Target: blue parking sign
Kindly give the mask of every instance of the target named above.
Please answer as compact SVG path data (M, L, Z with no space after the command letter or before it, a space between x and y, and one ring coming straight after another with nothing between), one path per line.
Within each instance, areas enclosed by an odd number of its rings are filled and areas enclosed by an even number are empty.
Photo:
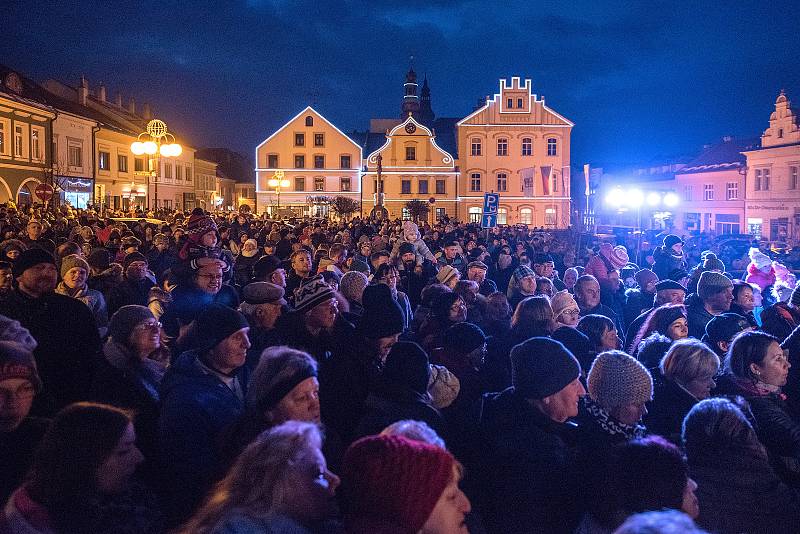
M493 228L497 226L497 213L484 213L482 216L482 220L481 227L484 228Z
M483 210L483 214L496 214L498 210L499 200L499 194L495 193L485 193Z

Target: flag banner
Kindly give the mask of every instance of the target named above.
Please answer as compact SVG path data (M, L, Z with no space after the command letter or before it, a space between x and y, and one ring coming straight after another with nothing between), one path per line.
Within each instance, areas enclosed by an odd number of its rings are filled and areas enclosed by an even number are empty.
M541 173L543 189L543 195L550 195L550 183L552 168L552 166L541 166Z
M590 164L586 163L583 167L585 180L585 195L588 196L590 195Z
M521 169L522 184L522 188L523 196L528 197L534 197L534 179L535 167L530 167Z

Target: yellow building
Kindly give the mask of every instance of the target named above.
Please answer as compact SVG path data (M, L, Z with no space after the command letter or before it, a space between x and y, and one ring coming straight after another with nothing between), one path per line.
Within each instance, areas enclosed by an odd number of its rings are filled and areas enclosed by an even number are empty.
M195 158L194 165L195 172L194 177L195 198L198 206L208 211L214 211L216 207L217 175L217 163L199 158Z
M523 224L556 228L564 228L570 225L570 137L573 123L547 106L543 98L533 94L531 80L512 77L510 81L501 78L499 93L488 99L484 105L457 123L459 164L460 170L458 216L460 220L480 222L484 192L500 192L498 224Z
M435 131L417 121L410 112L407 118L385 133L385 142L366 157L365 164L366 170L363 180L364 201L361 212L367 216L376 204L378 165L380 160L381 167L383 202L390 218L410 218L404 204L411 200L434 201L432 215L438 220L445 216L456 217L458 208L457 173L454 156L437 145Z
M327 206L315 205L309 200L313 197L329 197L342 196L361 201L361 170L362 150L360 146L309 105L256 147L256 204L260 213L277 214L279 201L282 214L318 216L327 216ZM269 187L269 180L279 172L283 173L283 180L288 181L288 186L282 187L279 194L274 187Z

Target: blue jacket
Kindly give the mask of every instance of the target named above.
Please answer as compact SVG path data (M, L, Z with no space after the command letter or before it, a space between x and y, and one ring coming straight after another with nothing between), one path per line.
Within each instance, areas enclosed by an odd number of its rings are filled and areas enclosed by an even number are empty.
M198 353L194 351L186 351L180 355L164 376L161 386L161 405L159 425L159 433L162 470L164 477L163 485L170 503L164 508L176 510L175 520L184 519L221 475L224 468L217 441L224 430L236 420L243 411L244 402L216 375L204 371L197 363ZM243 366L236 371L235 375L245 395L248 378L247 367Z

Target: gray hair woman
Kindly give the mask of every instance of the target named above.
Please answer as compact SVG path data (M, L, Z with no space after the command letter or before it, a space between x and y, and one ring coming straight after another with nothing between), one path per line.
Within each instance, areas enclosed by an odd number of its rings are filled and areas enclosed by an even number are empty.
M219 482L204 505L179 532L185 534L303 532L303 528L312 528L331 516L331 502L340 479L328 470L326 461L321 451L322 437L317 425L305 422L289 421L261 434L244 450L223 480Z
M703 343L694 339L683 339L673 343L653 373L654 379L654 399L648 406L648 413L645 419L645 424L651 433L662 435L674 443L680 444L681 425L685 416L697 402L708 397L715 384L714 378L720 367L720 361L716 354Z

